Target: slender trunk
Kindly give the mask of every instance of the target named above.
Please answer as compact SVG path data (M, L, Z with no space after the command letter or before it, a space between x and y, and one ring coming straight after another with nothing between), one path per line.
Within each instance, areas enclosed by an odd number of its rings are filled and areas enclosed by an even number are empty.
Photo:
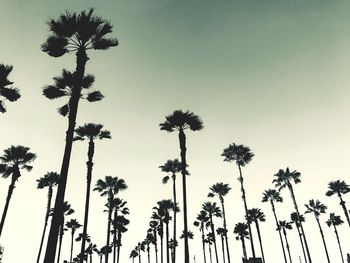
M112 205L113 195L111 191L110 191L108 200L109 204L108 214L107 231L106 246L105 259L105 263L108 263L109 250L110 238L111 219L112 215Z
M226 245L226 249L228 261L228 263L230 263L230 255L228 242L228 238L227 233L228 233L227 228L226 217L225 210L224 201L223 197L220 196L221 206L222 204L223 221L223 226L225 231L224 236Z
M167 263L170 263L169 246L169 224L167 221L166 226L166 253Z
M221 241L222 251L223 259L223 263L225 263L225 246L224 239L224 235L220 235L221 237Z
M239 238L241 239L243 252L244 258L245 259L247 260L247 255L246 248L245 244L244 239L243 237Z
M300 221L298 208L295 196L292 185L290 184L289 183L288 187L290 191L293 201L294 205L297 215L297 217L300 227L302 233L305 246L309 262L310 263L312 263L312 261L309 249L306 238L302 223L301 221Z
M173 215L173 240L174 244L172 254L172 263L176 263L176 246L177 242L176 229L176 213L177 215L176 208L177 204L176 187L176 176L174 172L173 177L173 198L174 202Z
M72 263L73 252L74 240L74 232L72 229L71 238L71 242L70 257L70 263Z
M158 249L157 236L157 232L155 228L153 231L153 233L155 240L154 249L155 247L155 253L156 263L158 263Z
M334 231L336 235L337 240L339 249L341 255L342 261L342 263L344 263L344 259L341 245L339 238L338 232L336 227L333 223Z
M90 192L92 176L93 164L94 146L94 142L91 138L89 142L88 153L88 161L86 162L87 166L87 186L86 190L85 209L84 216L83 233L81 245L81 252L80 250L81 255L83 255L85 251L86 238L87 232L88 222L89 210L90 196ZM83 263L83 258L81 258L79 263Z
M149 243L147 243L147 255L148 263L150 263L150 250Z
M288 252L290 263L292 263L292 260L290 250L288 241L287 236L285 229L283 229L283 233L285 238L286 246Z
M211 230L213 237L214 249L215 251L216 263L219 263L218 256L217 247L215 233L214 228L215 230L213 222L212 216L210 213L210 220Z
M298 234L302 249L304 257L305 263L307 263L307 259L305 249L302 238L302 234L300 232L299 226L297 222L295 222L295 224Z
M187 202L186 175L187 177L186 168L186 164L187 166L186 159L186 137L184 132L183 129L180 129L179 134L179 139L181 154L180 152L181 158L181 172L182 176L183 192L183 204L184 224L184 234L185 232L184 241L184 254L185 258L184 263L190 263L189 256L189 251L188 236L187 211Z
M101 253L100 255L100 263L102 263L102 259L103 255ZM133 257L133 259L134 259L134 258Z
M243 181L243 177L240 164L238 166L240 175L239 180L241 184L241 186L242 198L244 202L244 206L245 210L246 219L247 221L248 219L248 209L246 199L245 191ZM251 246L252 254L253 258L256 258L255 253L253 238L250 223L249 225L248 220L247 222L249 233L250 242Z
M204 225L202 221L201 225L202 239L203 255L204 259L204 263L206 263L206 257L205 246L205 242L204 229Z
M138 253L139 259L139 263L141 263L141 250L139 249Z
M210 263L212 263L212 256L211 245L209 241L208 243L209 251L210 259Z
M76 119L78 110L78 105L81 94L81 85L82 81L85 71L85 66L88 58L84 49L79 49L76 54L76 69L74 75L74 87L72 95L69 102L69 110L70 110L68 118L69 122L68 127L66 134L66 141L63 159L60 174L59 184L58 186L53 215L48 239L44 263L53 263L55 258L58 235L60 224L60 218L63 212L62 209L64 201L69 167L71 153Z
M272 209L274 216L278 232L279 232L279 235L282 248L284 259L285 263L287 263L287 259L285 250L282 237L281 233L281 229L277 217L274 204L272 200L270 201L272 208Z
M92 255L91 253L89 257L90 259L90 263L92 263Z
M328 252L324 236L323 231L321 225L319 221L319 218L315 216L320 232L322 239L323 243L327 258L328 263L330 263L329 255Z
M60 257L62 244L63 236L63 223L60 228L59 239L59 245L58 249L57 262L58 263L60 262Z
M116 263L116 231L114 228L113 235L113 239L112 244L113 242L113 263Z
M258 236L260 247L263 260L264 263L265 263L265 259L264 254L262 243L261 235L258 221L256 220L255 219L255 223Z
M118 231L118 235L117 246L117 263L119 263L120 255L121 238L122 236L120 231Z
M160 225L160 235L159 233L160 239L160 247L161 253L160 252L161 256L160 254L161 258L161 263L163 263L163 259L164 255L163 250L164 252L163 243L163 223L161 220Z
M342 198L342 196L339 192L338 195L339 199L340 197L340 205L341 205L343 210L349 226L350 226L350 220L348 211L346 207L345 202Z

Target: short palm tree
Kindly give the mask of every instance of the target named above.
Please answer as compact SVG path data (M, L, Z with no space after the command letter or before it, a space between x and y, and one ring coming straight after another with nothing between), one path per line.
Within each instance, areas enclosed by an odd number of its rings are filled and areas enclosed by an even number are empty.
M158 242L157 235L159 227L159 223L156 218L156 220L151 220L149 223L149 227L148 231L152 233L153 237L153 242L152 242L154 246L155 252L155 262L158 263Z
M156 232L159 236L160 242L160 262L163 263L164 261L164 214L162 210L157 206L158 207L153 207L153 212L151 218L152 220L150 224L156 231ZM158 257L157 254L157 243L155 247L156 251L156 261Z
M9 81L8 78L9 75L13 69L13 66L8 65L0 64L0 110L1 114L6 112L6 108L4 104L5 99L6 100L10 102L13 102L19 99L20 97L19 89L17 88L12 87L13 82Z
M70 263L72 263L73 251L74 241L74 237L76 230L82 226L81 223L80 225L76 219L71 219L71 220L66 222L66 227L71 230L71 241L70 258Z
M130 254L129 259L130 257L132 259L132 263L134 263L135 258L138 256L138 253L136 249L133 249Z
M249 232L247 231L248 229L248 224L244 223L237 223L234 228L234 234L236 234L236 240L241 240L243 253L244 259L247 260L247 255L245 243L245 238L248 239L249 239Z
M291 195L293 202L296 214L299 216L299 212L298 207L295 196L292 183L293 182L296 184L301 182L300 177L301 176L300 172L296 171L297 170L292 171L287 167L285 170L281 169L273 176L277 177L273 180L273 183L275 183L275 187L279 189L279 191L287 187ZM313 262L312 261L309 249L302 222L298 219L298 221L300 224L300 228L302 233L309 262L309 263Z
M194 224L197 228L198 226L201 233L202 240L202 244L203 252L204 263L206 263L206 259L205 244L205 229L209 222L209 218L207 212L203 210L201 210L197 216L195 221Z
M214 262L212 260L212 254L211 247L213 243L213 236L211 232L210 232L208 233L207 233L205 241L205 243L208 243L209 257L210 262L209 260L210 263Z
M106 243L106 247L110 248L109 247L110 241L110 232L112 217L113 206L112 203L115 195L124 190L128 188L124 180L120 178L116 177L109 176L105 176L105 180L103 180L99 179L96 184L95 188L93 190L97 191L99 192L101 196L107 196L107 201L109 209L108 210L107 234ZM108 249L106 249L105 259L105 263L108 263Z
M330 213L329 219L326 222L327 226L329 227L333 226L337 241L339 249L341 256L342 262L344 263L344 259L341 244L339 238L338 229L337 231L337 226L338 226L344 223L340 216L335 215L334 213Z
M270 202L274 216L276 225L276 230L278 230L279 235L283 253L285 263L287 263L287 259L285 250L282 237L281 230L279 225L279 221L277 217L275 206L275 202L283 202L283 198L281 197L279 192L274 189L268 189L263 192L263 195L262 202Z
M261 236L259 224L259 220L261 222L266 222L265 215L260 209L256 208L253 208L248 210L248 219L247 217L248 224L252 224L254 221L254 225L255 224L258 236L260 247L263 260L264 263L265 261L264 253L263 249Z
M60 182L57 193L55 204L55 212L52 221L45 257L45 262L53 262L55 257L57 241L59 229L59 220L64 200L70 159L75 125L78 109L78 105L84 83L85 66L88 60L87 50L105 50L111 47L119 45L116 39L106 37L112 30L112 25L106 20L93 14L93 8L88 11L83 11L79 14L67 12L56 19L51 19L47 22L51 34L41 46L42 50L52 57L60 57L66 54L75 53L76 57L76 68L73 75L71 95L68 103L60 109L68 114L68 128L66 134L66 141L63 160L60 173ZM62 96L63 90L54 88L58 97ZM102 98L99 92L88 96Z
M181 166L182 181L183 195L183 203L184 225L184 231L188 233L187 204L187 191L186 176L188 173L186 169L187 164L186 159L186 136L184 131L187 129L194 131L198 131L203 129L203 123L199 117L193 113L188 111L176 110L170 115L166 116L166 121L160 124L160 129L169 132L178 131L179 142L180 146ZM189 251L188 238L185 234L184 243L184 254L185 258L184 263L189 263Z
M327 247L324 236L322 227L319 219L320 215L326 213L327 207L327 206L323 204L318 200L310 199L307 205L306 203L305 206L307 209L305 213L313 213L319 228L319 229L323 243L327 258L328 263L330 263L330 261Z
M46 211L44 223L44 227L42 235L38 254L37 259L37 263L39 263L43 244L47 227L47 226L49 215L51 208L51 203L53 191L53 187L57 186L58 184L59 178L59 174L55 172L48 172L42 177L37 180L37 188L40 189L48 188L47 208Z
M224 197L228 194L231 189L228 184L225 184L221 182L222 183L217 183L210 187L210 191L211 191L208 195L208 197L212 197L216 195L218 196L220 201L221 205L223 220L223 225L224 231L219 232L224 235L225 236L223 236L225 240L228 263L230 263L230 255L228 242L227 231L228 233L227 227L225 210L224 201ZM223 256L225 260L225 253Z
M279 224L282 230L283 234L285 238L286 246L288 252L290 263L292 263L292 259L291 256L289 243L288 241L286 229L291 230L292 228L292 226L290 222L284 221L279 221Z
M305 222L305 217L301 214L300 213L298 217L297 215L296 212L292 212L290 217L291 221L291 223L294 223L295 225L295 227L298 233L298 235L301 245L304 257L305 262L307 262L307 258L304 245L302 238L302 234L300 230L300 225L298 219L299 217L300 222Z
M15 184L21 175L21 170L31 171L33 167L28 164L35 160L36 156L34 153L30 152L30 148L19 145L17 146L12 146L9 148L5 149L3 154L0 158L1 163L0 166L0 173L3 178L7 178L11 176L11 182L8 189L8 192L0 224L0 238L1 236L5 221L10 202L15 186Z
M222 154L220 155L224 157L224 161L229 162L235 162L238 167L239 171L239 177L238 179L240 183L243 202L244 203L245 215L247 218L248 214L248 210L245 191L244 186L242 170L241 168L243 167L251 161L254 156L255 155L251 152L250 148L243 145L238 145L234 143L233 143L228 146L228 147L224 149ZM255 251L252 233L251 228L249 223L248 225L249 235L253 258L255 258Z
M328 186L329 190L326 193L327 196L331 196L335 194L339 197L340 201L340 205L341 205L345 215L347 221L349 226L350 226L350 221L349 214L347 209L346 204L342 197L345 193L346 194L350 192L350 187L345 181L335 180L337 181L333 181L329 182Z
M90 200L91 184L93 165L93 160L95 149L95 140L98 139L102 140L103 139L110 139L112 134L107 130L103 130L103 125L101 124L88 123L78 127L75 131L75 135L74 140L88 140L88 161L86 162L87 166L87 183L85 203L84 221L83 228L83 234L87 233L88 222L89 208ZM85 250L85 240L83 239L81 243L81 249L80 253L83 254ZM82 258L80 263L83 263Z

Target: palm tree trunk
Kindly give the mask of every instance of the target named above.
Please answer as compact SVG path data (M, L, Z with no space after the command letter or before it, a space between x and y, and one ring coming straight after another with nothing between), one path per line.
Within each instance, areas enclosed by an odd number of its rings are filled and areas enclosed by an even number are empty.
M342 261L342 263L344 263L344 259L341 245L339 238L338 232L336 227L333 223L334 231L336 235L337 240L339 249L341 255Z
M120 255L121 238L122 236L120 231L118 231L118 235L117 246L117 263L119 263Z
M154 246L155 250L155 255L156 263L158 263L158 247L157 236L157 232L155 228L153 229L153 233L155 240Z
M113 196L110 192L108 200L109 204L108 214L107 231L106 246L105 259L105 263L108 263L109 250L110 236L111 221L112 213L112 204Z
M244 202L244 207L245 209L246 221L248 217L248 211L245 192L243 181L243 177L242 174L241 167L242 166L238 165L240 175L239 180L241 184L241 186L242 198ZM249 224L247 220L248 229L249 231L249 235L251 247L252 253L253 258L256 258L255 253L253 238L253 237L250 224Z
M167 221L166 226L166 251L167 263L170 263L169 246L169 224Z
M147 243L147 255L148 263L150 263L150 250L149 243Z
M287 259L285 250L282 237L281 232L281 230L278 220L276 213L275 208L273 201L270 201L272 208L272 209L274 216L278 232L279 232L279 235L281 244L284 257L285 263L287 263Z
M63 224L60 228L59 239L58 255L57 256L57 263L59 263L60 259L61 250L63 237Z
M212 263L212 256L211 245L209 241L208 243L209 251L210 259L210 263Z
M116 263L116 231L114 228L113 235L113 239L112 244L113 242L113 263Z
M307 242L305 234L303 227L302 222L300 221L298 208L295 196L292 185L290 184L289 183L288 187L290 191L293 201L295 209L297 214L297 218L299 223L305 245L308 258L309 262L310 263L312 263L312 261L310 253Z
M173 198L174 202L173 221L173 240L174 244L172 254L172 263L176 263L176 245L177 241L176 230L176 216L177 212L176 211L177 204L176 191L176 181L175 172L173 175Z
M92 176L93 163L94 147L95 147L94 142L91 138L89 142L88 153L88 161L86 162L87 166L87 186L86 190L85 209L84 216L83 233L81 245L81 252L80 250L81 255L83 255L85 250L86 239L88 223L89 208L90 198L90 192ZM83 263L83 256L80 260L80 263Z
M84 49L79 49L76 54L76 69L74 75L74 89L71 97L69 103L69 108L70 110L68 118L69 122L68 127L66 134L66 141L63 159L61 167L59 183L57 191L54 209L54 213L52 219L46 250L44 263L53 263L55 258L57 242L60 224L60 218L63 212L62 209L64 201L69 167L75 126L78 109L79 100L81 95L81 85L82 81L85 71L85 66L88 59L87 55Z
M230 263L230 255L228 241L227 233L228 233L227 229L226 216L225 212L224 201L223 197L220 197L221 205L222 205L223 221L224 226L223 224L223 226L225 231L224 235L226 246L227 257L228 259L228 263Z
M315 217L319 228L323 243L327 258L328 263L330 263L329 255L328 252L326 244L324 237L323 231L318 217Z
M72 263L73 252L74 240L73 242L74 238L74 232L72 229L71 238L71 242L70 257L70 263Z
M205 242L204 229L204 225L202 222L201 224L202 239L203 255L204 259L204 263L206 263L206 257L205 246Z
M298 234L302 249L304 257L305 263L307 263L307 259L304 245L302 239L302 233L301 235L300 230L297 222L295 222L295 224Z
M48 217L49 219L49 214L51 207L52 194L53 192L52 186L49 186L48 193L48 199L46 213L45 218L44 227L41 239L39 250L37 258L37 263L39 263L40 258L42 249L45 236L47 227Z
M286 245L289 257L290 263L292 263L292 260L290 250L288 241L287 236L285 229L283 229L283 233L285 238Z
M141 250L139 249L138 251L139 263L141 263Z
M10 186L9 184L8 192L7 196L6 201L3 212L0 225L0 238L1 236L1 235L5 221L7 213L9 206L10 201L13 193L13 191L15 187L16 178L19 178L14 175L12 175L11 182Z
M239 238L241 239L243 252L244 258L245 259L247 260L247 255L246 248L245 244L244 239L243 237Z
M161 259L161 263L163 263L164 252L163 243L163 223L161 220L160 225L161 223L160 227L161 233L159 236L160 236L160 246L161 254L160 252L161 256L160 254Z
M181 150L180 156L181 154L181 172L182 176L183 192L183 204L184 224L184 234L185 232L184 241L184 254L185 258L184 263L190 263L189 256L189 249L188 236L187 211L187 202L186 175L187 177L186 168L186 164L187 166L186 159L186 137L184 132L183 129L180 129L179 134L180 152Z
M222 251L223 259L223 263L225 263L225 248L224 237L225 236L221 235L221 241Z
M219 263L217 248L215 233L213 221L211 213L210 215L210 220L211 230L213 235L214 251L215 251L216 263Z
M262 243L261 235L258 221L256 220L255 219L255 223L258 236L260 247L263 260L264 263L265 263L265 259L264 254Z
M340 204L342 207L346 218L349 226L350 226L350 220L348 211L346 207L345 202L342 198L341 194L339 192L338 195L340 199L341 203L340 201Z

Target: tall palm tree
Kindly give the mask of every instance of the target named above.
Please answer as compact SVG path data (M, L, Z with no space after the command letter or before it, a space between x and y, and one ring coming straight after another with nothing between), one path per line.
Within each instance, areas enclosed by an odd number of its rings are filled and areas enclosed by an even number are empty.
M198 131L203 129L203 125L202 121L198 116L193 113L188 111L176 110L170 115L166 116L166 121L160 124L160 129L169 132L178 131L179 142L180 146L181 166L182 181L183 195L183 203L184 225L184 230L187 234L188 231L187 216L187 193L186 176L188 173L186 169L187 164L186 159L186 136L184 131L187 129L194 131ZM189 251L188 238L185 234L184 243L184 254L185 258L184 262L189 263Z
M298 217L296 213L297 212L293 212L290 217L291 221L291 223L294 223L298 233L298 235L301 245L304 257L305 262L307 262L307 258L304 245L302 238L302 234L300 230L300 225L298 219L299 217L300 222L305 222L305 217L301 214L300 213Z
M8 65L0 64L0 110L1 114L6 112L6 108L4 104L4 100L5 101L13 102L19 99L20 97L19 89L17 88L12 87L13 82L9 81L8 78L9 75L13 69L13 66Z
M152 233L153 237L153 242L152 242L154 246L155 252L155 262L158 263L158 244L157 235L159 227L159 222L156 220L151 220L149 223L149 227L150 227L148 231Z
M216 229L216 232L219 237L220 235L221 241L222 252L223 258L223 263L225 263L226 262L225 257L225 245L224 241L225 239L225 235L227 235L227 230L223 229L225 228L220 227Z
M172 174L170 176L168 175L164 176L162 181L165 185L169 180L171 177L173 184L173 202L174 206L173 211L173 239L175 243L176 244L177 243L176 226L177 221L176 214L177 214L176 209L177 200L176 189L176 173L182 172L181 171L181 162L177 159L173 159L175 160L167 160L167 162L163 165L158 167L161 168L162 173L163 172ZM176 245L175 246L174 244L172 251L172 263L176 263Z
M83 235L87 233L88 221L89 209L91 186L92 173L93 167L93 160L95 149L95 140L98 139L102 140L103 139L111 139L111 133L107 130L103 130L103 125L101 124L88 123L78 127L75 131L75 136L73 140L88 140L88 161L86 162L87 166L87 183L85 203L84 221L83 228ZM81 254L83 254L85 250L85 240L83 239L81 243ZM81 257L80 263L83 263L83 259Z
M264 263L265 261L264 253L263 249L260 230L259 224L259 220L261 222L266 222L265 215L260 209L256 208L253 208L248 210L248 219L247 217L248 224L252 224L254 222L255 224L258 236L260 247L263 260Z
M231 189L228 184L225 184L221 182L222 183L217 183L210 187L210 191L211 191L208 195L208 197L212 197L216 195L218 196L220 201L221 205L223 220L223 225L224 231L219 232L223 235L223 236L225 240L226 248L227 253L228 263L230 263L230 255L228 242L227 231L228 233L227 227L225 210L224 201L224 196L226 196L229 192ZM224 257L225 259L225 255L223 255Z
M236 240L241 240L243 253L244 259L247 260L247 255L245 243L245 238L248 239L249 239L249 232L247 231L248 229L248 224L244 223L237 223L234 228L234 232L236 235Z
M323 204L318 200L311 199L308 204L304 204L307 209L305 213L313 213L317 222L322 239L323 243L327 258L328 263L330 263L329 255L323 232L319 219L320 215L326 213L327 207L327 206Z
M78 223L79 222L75 219L71 219L71 220L66 222L66 225L67 229L71 229L71 242L70 259L70 263L72 263L73 252L74 240L74 235L77 229L81 227L82 225ZM84 253L80 254L83 255L83 254ZM83 258L82 256L81 258Z
M57 186L58 184L59 178L59 174L55 172L48 172L42 177L37 180L37 188L39 189L43 189L47 187L48 189L47 207L45 217L44 223L44 227L41 239L39 250L37 258L37 263L39 263L40 258L43 244L45 236L49 215L51 208L51 203L53 191L53 187Z
M326 223L328 226L329 227L333 226L335 234L337 239L339 250L341 255L342 261L344 263L344 259L341 244L339 239L339 235L337 230L337 226L338 226L344 223L340 216L335 215L334 213L330 213L329 219L326 222Z
M163 243L164 237L164 211L158 207L153 207L153 211L152 216L151 215L152 220L150 224L152 227L152 224L154 228L159 236L160 242L160 262L163 263L164 257L164 241ZM156 261L158 257L157 254L157 246L155 246L156 252Z
M287 263L287 259L285 250L282 237L280 225L279 227L279 221L276 214L275 203L276 202L283 202L283 198L281 197L279 192L274 189L268 189L263 192L263 195L262 202L270 202L274 216L276 225L276 229L278 230L279 235L283 253L285 263Z
M327 196L331 196L335 194L339 197L340 201L340 205L341 205L345 215L347 221L349 226L350 226L350 220L349 215L345 202L341 196L350 192L350 187L345 181L335 180L337 181L333 181L329 182L328 186L329 190L326 193Z
M202 205L202 209L206 212L207 212L209 219L211 231L213 239L214 248L215 252L216 262L217 263L219 262L218 258L218 254L216 241L215 234L215 228L213 220L213 217L221 217L221 211L219 207L217 206L215 202L214 203L210 202L206 202Z
M55 211L51 226L45 258L45 263L52 263L55 256L59 227L59 218L62 211L66 187L68 171L75 125L77 115L79 99L81 98L81 92L84 85L84 81L85 67L88 60L87 50L93 49L98 50L105 50L111 47L119 45L116 39L106 37L106 35L112 32L112 25L106 20L93 14L93 8L88 11L83 11L79 14L67 12L56 19L51 19L47 22L51 34L42 45L42 50L52 57L59 57L71 53L75 53L76 57L76 67L73 75L71 95L68 103L61 108L61 112L67 112L69 122L66 134L66 142L63 160L60 173L61 176L55 203ZM95 99L99 97L101 99L102 95L100 92L96 92L87 96L88 101L91 98ZM62 90L55 87L56 95L62 96Z
M244 203L245 215L247 218L248 214L248 210L245 191L244 187L242 170L241 168L243 167L251 161L254 156L255 155L251 152L250 148L243 145L238 145L234 143L233 143L228 146L228 147L224 149L222 154L220 155L224 157L224 161L229 162L235 162L238 167L239 171L239 176L238 180L239 180L241 186L242 198ZM248 225L249 235L252 252L253 258L255 258L255 251L252 233L251 228L249 223Z
M10 202L15 186L15 184L21 175L21 170L23 169L28 171L32 171L32 166L28 165L35 160L36 156L34 153L30 152L30 148L20 145L16 146L12 146L4 150L3 156L0 156L0 161L2 162L0 165L0 173L3 178L7 178L11 175L11 182L8 189L8 192L0 224L0 238L2 233L2 232L6 217Z
M101 196L107 196L107 201L109 209L108 210L107 234L106 243L106 247L109 248L110 240L110 232L112 217L112 213L113 207L112 203L115 195L124 190L128 188L124 180L117 177L107 176L105 176L105 180L103 180L99 179L96 184L95 188L93 190L99 192ZM108 263L108 250L110 249L106 249L105 259L105 263Z
M275 183L275 187L279 189L279 191L287 187L291 195L296 213L299 218L299 212L298 207L295 196L292 183L293 182L296 184L301 182L300 177L301 176L300 172L296 171L297 170L291 171L290 171L288 167L285 170L281 169L273 176L277 177L273 180L273 183ZM300 228L302 233L309 262L310 263L312 263L312 261L309 249L302 222L301 222L298 217L298 221L300 224Z
M167 263L171 262L170 261L169 249L169 239L170 241L169 232L169 225L171 218L170 214L169 213L170 210L174 210L174 206L176 207L172 200L168 199L164 200L162 200L158 202L157 203L161 212L161 213L163 216L163 221L165 225L166 235L166 253ZM176 214L177 210L175 207L175 212Z
M292 260L290 251L290 247L288 242L286 229L292 230L292 226L289 222L285 221L279 221L279 224L283 232L285 238L286 246L288 252L290 263L292 263Z
M209 221L209 218L207 212L203 210L201 210L197 216L195 221L194 224L197 228L198 226L201 233L202 241L203 254L204 262L205 263L206 263L206 259L205 244L205 226L207 226Z

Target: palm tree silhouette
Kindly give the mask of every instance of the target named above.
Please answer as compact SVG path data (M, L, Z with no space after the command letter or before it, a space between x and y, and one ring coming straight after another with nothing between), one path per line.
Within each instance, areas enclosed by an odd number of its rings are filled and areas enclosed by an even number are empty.
M323 243L327 258L328 263L330 263L329 255L328 252L324 236L322 228L320 223L319 218L321 214L326 213L327 206L323 204L318 200L311 199L308 204L304 204L307 209L305 213L313 213L317 222L322 239Z
M71 229L71 242L70 259L70 263L72 263L73 252L74 240L74 235L77 229L81 227L82 225L78 223L79 222L75 219L71 219L71 220L66 222L66 225L67 229ZM83 253L82 254L83 256Z
M1 236L5 221L10 202L15 186L15 184L21 175L21 170L23 169L28 171L32 171L32 166L28 165L30 163L34 161L36 157L35 153L30 152L30 148L20 145L16 146L12 146L4 150L3 156L0 156L0 160L3 164L0 164L0 173L3 178L7 178L11 175L11 182L9 186L5 204L0 224L0 238Z
M13 69L13 66L8 65L0 64L0 110L1 114L6 112L6 108L4 104L4 100L5 101L13 102L17 100L21 97L19 90L20 89L12 87L13 82L9 81L8 78L9 75Z
M258 236L260 247L263 260L264 263L265 261L264 253L263 249L260 230L259 224L259 220L261 222L265 222L265 215L260 209L256 208L253 208L248 210L248 216L247 218L248 224L252 224L254 222L255 224Z
M223 229L225 228L220 227L216 229L217 236L218 235L219 235L221 239L222 254L223 256L223 263L225 263L226 262L225 257L225 235L227 235L227 230Z
M99 192L101 196L107 196L108 212L107 233L106 243L106 247L109 248L110 240L110 232L112 217L113 204L112 203L115 195L124 190L128 188L124 180L117 177L107 176L105 176L105 180L103 180L99 179L96 184L95 188L93 190ZM110 249L106 249L105 259L105 263L108 263L108 250Z
M132 263L134 263L135 258L138 256L138 251L137 253L136 249L133 249L130 254L129 258L133 259L132 260Z
M335 194L339 197L340 201L340 205L342 206L345 216L349 226L350 226L350 220L348 211L346 207L345 202L342 197L343 194L346 194L350 192L350 187L345 181L335 180L337 181L333 181L329 182L328 186L329 190L326 193L327 196L331 196Z
M224 161L229 162L235 162L237 165L239 169L239 173L240 175L238 179L241 185L242 198L244 203L245 213L246 218L248 215L248 210L245 191L243 181L243 177L241 167L243 167L251 161L254 156L255 155L251 152L250 148L243 145L238 145L234 143L233 143L228 146L228 147L224 149L222 154L220 155L224 157L225 157ZM249 223L248 225L249 235L253 258L255 258L255 251L252 233L251 228Z
M149 223L149 227L151 227L147 230L152 233L153 237L153 242L152 242L154 246L155 250L155 262L158 263L158 250L157 235L159 227L159 223L156 218L156 220L151 220Z
M285 221L279 221L279 224L283 232L285 238L286 246L288 252L290 263L292 263L291 253L290 252L290 248L287 237L286 229L292 230L292 226L289 222Z
M152 219L150 225L153 225L157 232L159 236L160 240L160 262L163 263L164 257L164 241L163 243L164 235L164 213L160 208L159 206L157 207L153 207L153 212L151 217ZM156 260L157 258L157 245L156 247Z
M273 181L274 184L275 182L275 187L279 189L279 191L286 187L287 187L291 195L296 213L299 218L299 212L292 184L293 181L296 184L301 182L300 178L301 174L295 170L291 172L287 166L286 170L280 169L277 174L273 175L276 177ZM301 222L298 217L298 220L303 237L308 258L309 262L310 263L312 262L311 257L306 238L302 222Z
M184 132L187 128L193 131L198 131L203 129L203 124L201 120L198 116L193 113L188 111L184 112L181 110L176 110L170 115L166 116L166 121L160 124L160 129L169 132L178 131L179 133L178 137L179 137L180 150L181 160L181 168L182 180L183 196L184 226L184 230L187 234L188 231L187 216L187 193L186 176L188 173L186 169L187 164L186 159L186 136ZM188 238L185 234L184 243L184 254L185 258L184 263L189 263L189 251Z
M275 206L275 202L283 202L283 198L281 197L279 192L274 189L268 189L263 192L263 195L262 202L270 202L274 216L276 225L276 230L278 230L283 253L285 263L287 263L287 259L285 250L282 237L281 231L276 213Z
M88 221L89 209L91 186L92 173L93 165L93 160L95 149L95 140L98 139L102 140L103 139L111 139L111 135L109 131L103 129L103 125L101 124L88 123L78 127L75 131L75 136L72 140L88 140L88 151L87 172L87 183L85 203L84 221L83 228L83 235L87 233ZM85 250L85 240L83 239L81 243L81 254L83 254ZM81 259L80 263L83 263L83 259Z
M38 254L37 259L37 263L39 263L40 258L43 244L45 236L49 215L51 208L51 203L53 191L53 187L57 186L58 184L59 178L59 174L55 172L48 172L42 177L37 180L37 188L39 189L43 189L47 187L48 187L48 191L47 206L44 223L44 227L42 235Z
M118 263L119 263L120 255L120 248L122 244L121 242L122 236L123 233L127 232L128 229L125 227L131 222L122 215L118 215L113 219L112 223L114 230L114 232L117 232L117 239L114 238L113 242L114 246L113 257L113 263L117 262ZM117 259L115 256L115 244L117 247Z
M56 19L50 19L47 23L49 27L51 34L41 46L43 51L54 57L59 57L69 53L75 52L76 56L76 68L73 75L71 95L68 104L61 110L69 111L68 118L69 122L66 134L66 142L63 160L60 173L60 180L55 203L55 211L52 221L44 263L51 263L54 261L59 229L59 220L63 205L66 187L69 164L72 147L76 117L77 117L78 105L84 83L85 66L88 60L87 51L91 49L100 50L105 50L111 47L119 45L117 39L107 38L106 35L112 32L112 25L107 21L93 14L93 8L88 11L83 11L79 14L67 12ZM100 93L91 96L94 97L101 97ZM89 96L86 98L89 100Z
M217 247L216 243L215 232L215 227L213 221L213 216L217 217L221 217L221 213L220 208L216 205L215 201L214 203L210 202L206 202L202 205L202 209L208 214L210 225L213 240L214 248L215 252L216 262L217 263L219 262L218 257Z
M152 243L153 239L153 235L152 233L148 233L147 232L146 237L144 241L145 247L146 245L147 259L148 263L150 263L150 244Z
M209 243L208 244L209 255L210 263L212 263L212 255L211 246L213 243L213 236L211 232L207 233L205 241L205 243ZM206 226L206 228L209 228L209 226Z
M181 171L181 162L177 159L173 159L175 160L167 160L167 162L163 165L158 167L161 168L161 171L167 173L171 173L171 176L167 175L163 178L162 182L165 184L169 181L170 177L171 178L173 182L173 202L174 206L173 211L173 239L175 243L177 243L176 226L177 219L176 216L177 212L176 211L177 198L176 191L176 173L182 172ZM176 245L174 245L172 251L172 263L176 263Z
M291 223L294 223L296 227L298 234L302 249L304 257L305 262L307 262L307 258L303 241L302 240L302 233L300 231L300 226L296 212L292 212L290 217L291 221ZM301 214L299 214L299 218L300 222L305 222L305 217Z
M244 259L247 260L247 255L245 243L244 238L249 239L249 232L247 231L248 229L248 224L244 223L237 223L234 228L234 234L236 234L236 240L241 240L243 253Z
M201 233L202 241L203 254L204 262L205 263L206 263L206 259L205 244L205 231L204 227L211 223L209 223L209 218L207 212L203 210L201 210L197 216L195 221L194 224L197 228L198 226Z
M341 255L342 261L344 263L344 259L341 244L339 239L339 235L337 230L337 226L338 226L344 223L340 216L335 215L334 213L330 213L329 219L326 222L327 226L329 227L333 226L335 234L337 239L339 250Z
M226 216L225 211L224 200L224 196L226 196L231 189L228 184L225 184L221 182L222 183L217 183L210 187L210 191L211 191L208 195L208 197L212 197L216 194L219 198L221 205L223 220L223 225L224 231L222 231L219 233L225 235L223 236L225 240L226 248L227 253L228 263L230 263L230 255L228 243L227 230ZM225 261L225 254L223 255L224 259L224 263Z

